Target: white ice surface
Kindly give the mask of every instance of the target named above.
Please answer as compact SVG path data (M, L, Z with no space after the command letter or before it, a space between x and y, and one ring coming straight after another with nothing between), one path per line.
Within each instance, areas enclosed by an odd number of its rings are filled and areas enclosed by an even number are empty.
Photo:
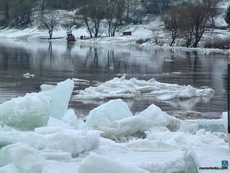
M23 97L14 98L2 104L0 104L0 125L6 125L15 127L24 130L33 129L37 127L44 126L47 124L49 117L49 112L50 102L51 98L41 93L30 93L32 94L27 94Z
M85 123L77 118L73 110L68 108L68 104L71 92L73 88L73 81L69 80L59 83L55 89L38 93L27 94L25 97L15 99L12 103L17 111L21 121L15 121L13 114L5 114L2 119L0 129L0 173L29 173L33 172L52 173L78 173L98 172L131 173L139 172L147 173L154 172L158 173L189 172L193 171L201 173L207 171L197 169L200 167L221 166L221 161L226 160L230 161L229 138L225 131L219 129L226 128L226 113L223 113L222 119L216 120L179 120L162 111L159 107L152 105L138 114L133 116L126 104L121 100L112 100L91 111ZM43 108L48 115L48 118L43 125L34 126L26 131L20 127L31 121L32 112L27 110L33 110L42 117ZM8 106L3 106L10 103L5 102L1 109L15 112ZM57 110L64 112L56 116L49 116ZM8 124L8 117L13 119L14 125ZM52 107L53 111L49 111L50 101L52 105L52 99L54 99ZM228 170L221 170L220 172L228 173ZM96 131L92 129L101 130Z
M118 99L116 100L112 100L90 111L86 121L86 126L90 128L97 126L109 126L112 122L129 117L131 117L133 116L126 103L121 100L122 99Z
M214 90L210 88L200 89L195 88L189 85L185 86L174 84L161 83L156 81L155 79L151 79L147 81L143 80L137 80L136 78L126 79L124 75L120 78L115 78L104 83L96 87L89 87L84 90L81 90L73 99L80 100L93 100L122 98L126 98L151 97L161 101L172 100L176 99L181 100L188 99L196 97L212 97L214 93Z
M58 119L62 119L62 118L67 110L68 108L69 101L74 87L74 83L73 80L68 79L64 81L57 84L57 85L54 89L45 91L43 91L41 92L51 97L50 113L50 117L51 116Z
M210 120L201 119L197 120L186 120L182 121L180 127L179 131L188 132L193 133L201 129L203 129L207 131L216 132L227 132L227 130L224 125L225 123L224 119L214 119Z
M8 166L13 163L15 167L9 167L13 169L9 171L14 171L15 168L16 168L18 172L22 173L26 173L32 171L35 173L40 173L42 172L44 167L45 167L45 160L42 156L40 152L36 149L27 144L23 143L14 143L16 144L9 145L0 150L0 166L3 167L8 165ZM1 167L0 170L1 172Z
M148 173L148 172L140 168L133 166L135 165L131 165L124 163L115 161L112 159L104 156L100 156L96 154L91 154L81 162L78 172L81 173L90 173L94 172L103 173L141 173Z
M143 132L151 130L152 128L159 127L165 127L167 126L174 129L178 129L180 124L180 120L177 119L170 116L164 112L158 107L154 105L151 105L145 110L138 115L132 116L132 115L127 109L128 106L123 102L122 103L120 99L118 100L113 100L95 109L98 110L98 108L102 109L103 111L99 111L99 112L104 114L95 113L91 113L87 118L86 122L86 127L91 128L102 131L103 132L102 136L105 137L112 138L114 139L134 134L138 132ZM113 106L116 105L116 107L121 107L121 110L122 110L122 107L125 107L124 111L120 111L116 111L116 108ZM110 115L115 115L120 119L118 119L113 118L112 120ZM100 108L101 107L105 107L106 105L107 109L108 110ZM124 116L127 111L128 115L129 116ZM119 117L123 117L122 119ZM113 103L116 102L116 104ZM91 111L94 112L94 110Z
M100 136L99 132L91 131L81 131L70 129L66 129L62 127L42 127L40 128L36 128L34 132L33 131L25 132L12 130L1 130L0 133L1 143L0 141L0 146L4 146L10 144L12 144L18 142L24 142L40 150L44 150L47 149L52 151L53 150L58 150L70 153L73 157L74 156L82 152L88 151L96 148L99 147L100 142L99 140L99 136Z
M76 115L73 109L68 109L65 113L62 119L62 121L63 121L71 127L75 129L78 129L78 120Z

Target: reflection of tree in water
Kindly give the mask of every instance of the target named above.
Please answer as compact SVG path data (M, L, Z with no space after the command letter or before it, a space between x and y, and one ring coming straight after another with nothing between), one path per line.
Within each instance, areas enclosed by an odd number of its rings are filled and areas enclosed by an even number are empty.
M1 49L0 47L0 55L1 59L0 57L0 63L2 67L0 68L3 69L5 71L7 71L9 62L8 62L10 57L9 56L8 51L7 53L6 49Z
M50 58L52 58L53 54L53 50L52 43L50 40L49 43L48 50Z
M93 64L95 69L98 69L99 68L98 59L98 49L96 48L94 48L94 55L93 60L94 64Z
M224 74L222 75L224 86L224 88L227 92L229 88L230 90L230 83L227 82L230 82L230 79L229 81L230 77L229 74L230 76L230 71L228 71L228 67L224 72Z
M170 55L170 61L165 63L168 67L168 72L178 72L185 68L181 66L187 66L188 71L193 72L197 72L202 70L202 64L201 62L198 54L197 51L186 51L185 54L185 58L183 59L182 60L180 56L180 61L178 61L176 56L174 50L170 50L169 57ZM185 61L186 63L182 62Z
M4 63L1 63L2 67L2 69L6 71L10 69L12 69L16 71L18 69L25 70L29 70L30 68L29 63L30 65L30 58L32 54L31 52L27 51L23 48L17 47L11 47L4 46L0 47L0 61Z
M164 62L163 69L164 67L164 72L169 73L177 73L178 75L182 73L186 73L186 75L184 78L187 76L188 80L187 81L188 84L196 84L197 80L204 77L202 71L204 70L203 67L202 62L197 51L181 51L180 53L176 52L178 51L170 50L168 56L170 58L169 60ZM176 77L174 76L168 76L168 81L170 77ZM178 81L179 83L181 82L179 81Z
M89 71L87 72L102 74L100 73L107 74L126 73L139 73L141 70L141 66L139 62L135 62L135 61L131 63L127 62L126 59L130 58L131 55L127 53L120 52L113 49L99 49L95 47L91 47L87 49L89 50L85 56L85 59L83 63L84 69L84 71Z
M164 63L164 67L167 71L167 73L171 73L174 72L175 66L174 68L175 61L174 63L175 59L174 50L172 49L169 50L169 55L170 59L169 60L165 60L167 61Z
M74 48L75 44L75 42L67 42L67 56L71 57L71 53L73 48Z
M193 72L197 72L197 71L201 70L202 66L201 62L200 61L199 56L197 52L197 51L188 52L187 50L186 55L186 57L188 61L188 63L190 67L190 68Z
M101 59L103 56L96 47L92 48L94 47L90 47L88 50L88 51L85 57L84 66L85 71L89 71L90 70L92 72L96 72L100 71L97 69L100 69L99 60L99 55Z

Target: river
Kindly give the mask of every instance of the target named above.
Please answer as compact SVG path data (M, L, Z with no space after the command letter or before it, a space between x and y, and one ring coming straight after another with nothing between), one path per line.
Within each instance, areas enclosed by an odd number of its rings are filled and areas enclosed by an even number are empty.
M226 79L227 69L227 65L230 61L229 54L219 53L202 53L202 51L188 50L183 49L155 48L151 47L143 48L132 46L107 46L70 44L60 41L45 41L41 42L29 41L0 41L0 104L14 97L22 96L30 92L40 92L40 84L55 84L68 78L76 78L89 80L91 85L81 84L75 86L75 90L79 90L126 74L127 78L134 78L147 80L153 78L160 82L184 85L191 85L198 88L209 87L215 90L214 97L209 100L201 99L193 99L182 101L159 102L151 99L135 99L123 100L129 105L130 109L134 114L143 110L153 103L159 106L162 110L175 115L182 112L191 111L200 112L204 118L216 118L220 117L222 112L227 111ZM89 111L106 101L89 103L71 100L69 107L75 110L76 115L87 115ZM26 73L34 74L34 78L26 78L22 76Z

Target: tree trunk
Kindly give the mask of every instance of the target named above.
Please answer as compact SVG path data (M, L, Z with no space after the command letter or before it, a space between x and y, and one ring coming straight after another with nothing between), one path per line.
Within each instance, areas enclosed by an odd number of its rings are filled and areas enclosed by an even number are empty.
M49 39L53 39L52 38L53 31L51 30L49 30Z

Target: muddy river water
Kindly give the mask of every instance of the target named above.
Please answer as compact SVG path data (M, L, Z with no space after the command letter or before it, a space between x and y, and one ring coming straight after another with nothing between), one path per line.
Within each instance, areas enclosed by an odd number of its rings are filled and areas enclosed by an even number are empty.
M215 93L213 97L209 100L203 99L194 99L179 101L160 102L150 99L134 99L124 100L129 106L131 110L134 114L143 110L153 103L159 106L163 110L171 114L175 114L188 111L193 111L200 112L206 118L216 118L220 117L222 112L227 111L226 79L227 69L227 64L230 63L230 56L226 53L209 53L198 50L193 50L161 48L155 48L151 47L145 48L125 46L109 46L89 45L69 44L59 41L47 42L49 41L40 42L18 41L5 41L0 43L0 104L14 97L22 96L30 92L36 92L40 91L40 85L45 83L50 84L55 84L68 78L76 78L90 80L89 84L82 83L75 86L75 90L83 89L126 74L127 78L133 78L148 80L154 78L160 82L184 85L191 85L197 88L208 87L214 89ZM106 101L85 102L75 101L71 100L69 107L74 109L77 115L87 115L89 111ZM29 78L22 77L26 73L34 74L36 76Z

